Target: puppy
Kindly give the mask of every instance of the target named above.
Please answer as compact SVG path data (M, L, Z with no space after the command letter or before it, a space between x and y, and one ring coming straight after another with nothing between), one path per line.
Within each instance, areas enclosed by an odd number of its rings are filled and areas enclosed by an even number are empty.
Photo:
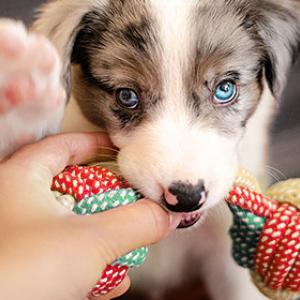
M0 106L3 112L0 118L1 152L6 154L14 148L15 140L29 131L32 140L58 131L64 107L61 95L61 83L67 94L68 104L65 122L67 130L88 130L92 127L104 128L119 149L118 164L122 173L130 183L148 197L160 203L170 211L182 215L181 228L189 228L201 223L205 215L223 199L232 184L238 167L247 168L262 181L266 180L265 173L269 128L284 87L288 71L299 50L300 30L300 1L296 0L246 0L84 0L80 1L52 0L42 8L34 27L34 32L48 37L57 50L62 66L50 46L43 40L43 48L31 40L42 40L14 24L0 27L0 39L22 42L24 47L7 63L10 51L0 46L1 75L0 80ZM202 274L214 299L233 300L266 299L254 289L247 273L236 266L230 257L230 243L227 235L228 211L221 207L221 213L211 213L209 219L194 230L172 238L153 251L147 267L139 272L141 287L150 286L153 294L182 280L180 273L186 266L187 257L192 261L193 271ZM23 91L16 95L11 92L11 74L30 79L31 86L21 81L16 85ZM47 47L48 63L41 58ZM31 112L31 117L25 118L24 110ZM14 33L8 38L5 32L10 30Z

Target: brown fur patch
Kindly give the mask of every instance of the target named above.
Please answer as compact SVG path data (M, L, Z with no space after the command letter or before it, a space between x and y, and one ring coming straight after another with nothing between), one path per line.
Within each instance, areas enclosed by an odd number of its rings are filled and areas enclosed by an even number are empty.
M187 77L186 83L191 104L196 118L211 127L216 127L225 133L232 134L242 126L244 126L255 110L259 102L262 92L262 73L263 66L261 62L264 52L264 46L259 38L255 35L255 29L250 21L245 25L248 11L245 6L242 14L236 7L236 1L234 6L230 4L224 5L224 1L218 1L214 2L201 2L194 14L195 25L197 37L197 42L193 62ZM239 97L236 102L230 105L222 107L217 107L213 105L211 100L218 84L224 80L234 81L239 88Z
M104 13L92 12L86 15L82 21L83 28L78 34L73 53L73 62L77 67L73 68L75 87L74 94L82 110L89 119L98 125L101 119L107 120L106 124L111 130L135 125L143 120L145 113L160 97L161 75L159 65L160 60L157 48L158 43L153 26L154 22L151 18L144 1L132 0L128 1L114 0L104 9ZM127 110L118 106L115 100L115 91L120 88L131 88L139 95L141 102L136 110Z

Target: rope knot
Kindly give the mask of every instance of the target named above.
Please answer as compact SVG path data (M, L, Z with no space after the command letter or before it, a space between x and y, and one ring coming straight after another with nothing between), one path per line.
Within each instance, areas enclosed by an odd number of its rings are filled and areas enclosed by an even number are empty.
M118 207L130 204L136 202L141 196L132 189L128 187L128 184L123 181L117 176L109 170L99 165L92 166L76 166L67 168L53 179L52 189L57 200L78 215L89 215L109 210ZM127 254L115 261L112 265L108 265L103 272L101 277L94 288L90 290L89 297L95 297L106 294L122 283L127 275L129 269L138 267L143 264L147 257L148 253L148 248L144 247Z
M233 255L238 264L246 268L251 269L254 281L262 292L272 299L292 299L300 293L300 214L299 206L300 200L300 180L296 179L279 183L273 186L266 192L266 196L261 194L256 181L247 173L244 172L237 180L236 184L230 192L226 200L234 216L234 223L230 230L230 233L233 240ZM253 186L256 190L252 190Z

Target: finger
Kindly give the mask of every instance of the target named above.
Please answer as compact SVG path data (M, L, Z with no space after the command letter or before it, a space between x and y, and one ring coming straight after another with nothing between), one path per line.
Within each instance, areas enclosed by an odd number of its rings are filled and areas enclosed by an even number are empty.
M130 283L130 278L127 276L121 284L111 292L108 294L104 296L94 297L90 299L92 300L107 300L114 299L123 295L129 290L131 282Z
M98 259L103 262L103 260L108 264L112 262L119 257L135 249L158 242L177 227L180 222L181 218L179 214L173 215L169 214L157 204L152 201L146 200L142 200L134 204L112 210L96 215L89 216L89 218L82 218L82 222L88 224L87 233L89 239L88 244L89 246L93 245L95 250L104 249L103 253L98 252ZM95 262L97 266L100 263Z
M104 152L110 152L108 149L113 147L107 135L103 133L80 133L78 134L65 134L49 137L39 142L25 147L14 155L9 161L9 163L17 163L30 165L30 169L41 166L50 170L50 174L51 178L61 172L68 165L80 164L91 161Z

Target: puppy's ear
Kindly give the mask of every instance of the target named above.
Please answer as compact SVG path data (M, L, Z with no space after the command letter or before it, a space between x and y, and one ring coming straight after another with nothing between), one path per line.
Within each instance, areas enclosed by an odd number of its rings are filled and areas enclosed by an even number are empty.
M258 15L256 15L256 21L258 33L262 39L265 50L264 67L265 65L265 73L270 89L276 97L280 97L285 85L288 72L291 65L296 59L299 53L300 39L300 0L286 0L282 1L274 0L260 0L256 2L258 7Z
M32 30L49 38L57 49L63 64L62 72L61 76L67 92L70 96L71 88L71 63L73 50L75 41L78 34L84 25L81 19L90 12L95 11L101 13L105 4L106 4L107 0L82 0L78 1L70 0L52 0L40 9L37 20L33 25Z

